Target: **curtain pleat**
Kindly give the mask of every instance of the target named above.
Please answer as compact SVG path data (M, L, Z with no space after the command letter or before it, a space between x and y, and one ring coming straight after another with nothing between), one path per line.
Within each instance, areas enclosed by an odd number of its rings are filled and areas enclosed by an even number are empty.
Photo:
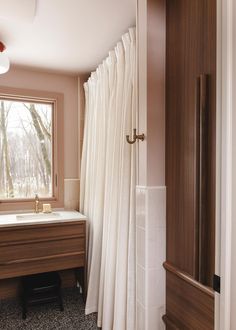
M135 330L135 293L136 289L135 258L135 207L136 165L135 145L129 145L126 141L125 134L132 134L132 130L136 127L136 56L135 29L133 28L122 37L122 41L117 44L114 51L110 52L108 57L91 76L85 86L86 107L85 112L85 123L81 170L81 187L80 206L81 210L88 218L87 256L88 264L87 270L88 286L86 309L86 313L98 312L98 326L106 330Z

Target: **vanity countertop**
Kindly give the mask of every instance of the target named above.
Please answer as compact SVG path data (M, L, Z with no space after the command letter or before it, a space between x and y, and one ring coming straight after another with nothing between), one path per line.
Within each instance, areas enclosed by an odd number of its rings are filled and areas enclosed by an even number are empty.
M0 229L6 227L18 226L35 225L40 224L59 223L63 223L75 221L84 220L83 221L87 219L86 216L85 216L80 213L76 211L55 210L53 213L43 214L45 213L34 214L36 213L22 213L24 212L18 213L13 213L9 214L0 213Z

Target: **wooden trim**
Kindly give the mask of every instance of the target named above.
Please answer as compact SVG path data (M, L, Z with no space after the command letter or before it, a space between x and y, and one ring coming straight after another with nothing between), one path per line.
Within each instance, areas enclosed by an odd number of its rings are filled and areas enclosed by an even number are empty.
M13 264L1 267L0 280L3 279L19 277L27 275L35 274L53 271L59 271L68 269L72 269L80 267L84 267L85 263L85 256L83 253L82 255L57 258L44 260L40 260L36 262L32 262L21 264L22 263L17 264ZM24 265L24 267L21 266Z
M17 203L32 202L32 204L35 200L36 199L32 197L33 198L22 198L6 199L2 199L1 198L0 203ZM42 201L46 201L48 202L52 201L56 201L56 198L54 197L46 197L42 199L44 200Z
M203 284L207 284L207 262L208 262L205 251L207 250L207 242L208 238L207 234L208 230L207 225L208 199L207 197L209 192L208 189L208 142L208 129L209 131L208 122L208 83L209 77L205 74L201 74L197 80L198 84L197 101L197 110L196 108L197 116L197 153L197 177L199 178L198 182L196 186L197 194L197 204L198 204L196 217L197 219L197 223L196 234L198 235L197 240L197 252L196 261L198 273L194 275L195 279Z
M61 237L47 238L43 239L25 240L9 242L0 243L0 247L9 246L25 245L27 244L36 243L51 242L61 240L59 241L65 240L79 238L85 238L85 234L80 234L82 235L70 235Z
M2 86L1 85L0 90L1 97L3 97L6 99L11 99L13 98L17 100L30 100L34 102L40 102L50 103L54 100L55 100L57 96L61 95L63 94L59 93L47 91L29 89L25 89L9 87Z
M62 221L61 223L57 222L51 223L33 223L25 225L19 223L19 225L13 226L8 226L1 227L0 225L0 231L7 231L11 230L15 232L17 230L21 231L20 230L24 229L24 230L28 229L30 230L36 228L41 228L54 227L58 225L63 226L63 225L68 226L72 226L76 224L83 225L85 224L86 220L81 220L78 219L70 221L71 220L69 220L65 222Z
M233 79L234 71L233 64L234 60L233 57L234 35L233 31L234 23L234 7L233 9L234 0L218 0L218 41L217 56L218 60L217 91L217 156L217 178L216 182L217 186L217 223L216 230L217 234L216 247L216 274L221 275L221 294L216 294L216 304L215 308L217 312L215 315L216 325L215 329L230 329L230 324L232 285L231 271L232 261L231 257L232 251L232 228L233 220L232 211L233 207L232 202L232 146L235 142L233 141L232 122L232 115L235 107L233 95Z
M85 254L84 251L80 251L82 252L74 252L62 254L54 255L45 256L33 258L21 259L8 261L3 263L0 263L0 266L4 266L16 264L23 263L33 262L38 261L49 260L54 259L67 257L76 256L84 255Z
M214 330L214 299L211 295L207 294L203 291L197 286L193 285L192 281L187 281L185 277L179 276L172 272L167 271L166 276L166 314L175 326L181 330L186 329L195 329ZM168 330L173 328L169 327Z
M0 89L0 97L7 99L24 100L45 103L53 103L53 130L52 128L53 140L52 142L53 146L53 172L52 174L53 196L49 198L40 199L40 203L50 201L53 208L64 207L64 113L64 95L60 93L27 89L12 88L1 86ZM0 211L27 210L33 209L33 199L15 199L13 200L0 200ZM58 180L54 180L56 176Z
M166 261L163 265L165 269L173 274L178 277L182 279L191 285L198 289L202 292L211 297L214 298L214 291L210 288L205 286L198 282L186 273L181 271L174 266L167 262Z

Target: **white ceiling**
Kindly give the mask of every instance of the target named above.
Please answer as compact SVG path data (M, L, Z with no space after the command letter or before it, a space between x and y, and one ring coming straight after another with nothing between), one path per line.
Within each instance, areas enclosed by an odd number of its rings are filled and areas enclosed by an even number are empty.
M107 56L109 50L113 48L122 35L130 27L135 25L136 0L37 0L36 7L36 12L33 5L29 6L29 1L34 2L33 0L0 0L0 41L4 42L7 48L6 52L10 59L11 63L16 65L33 68L60 72L75 73L81 73L90 72L95 69L100 62ZM11 3L11 7L2 5ZM17 4L21 3L21 11Z

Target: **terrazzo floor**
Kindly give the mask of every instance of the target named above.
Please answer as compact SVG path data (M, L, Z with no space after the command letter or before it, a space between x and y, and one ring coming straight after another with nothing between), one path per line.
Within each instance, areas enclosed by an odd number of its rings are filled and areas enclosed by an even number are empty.
M65 289L63 292L64 312L60 312L58 305L54 304L50 304L39 306L33 306L29 308L26 320L22 320L21 308L18 300L8 300L0 301L0 329L3 330L71 330L97 330L96 321L96 314L93 314L85 316L84 309L85 308L82 297L79 293L78 289Z

